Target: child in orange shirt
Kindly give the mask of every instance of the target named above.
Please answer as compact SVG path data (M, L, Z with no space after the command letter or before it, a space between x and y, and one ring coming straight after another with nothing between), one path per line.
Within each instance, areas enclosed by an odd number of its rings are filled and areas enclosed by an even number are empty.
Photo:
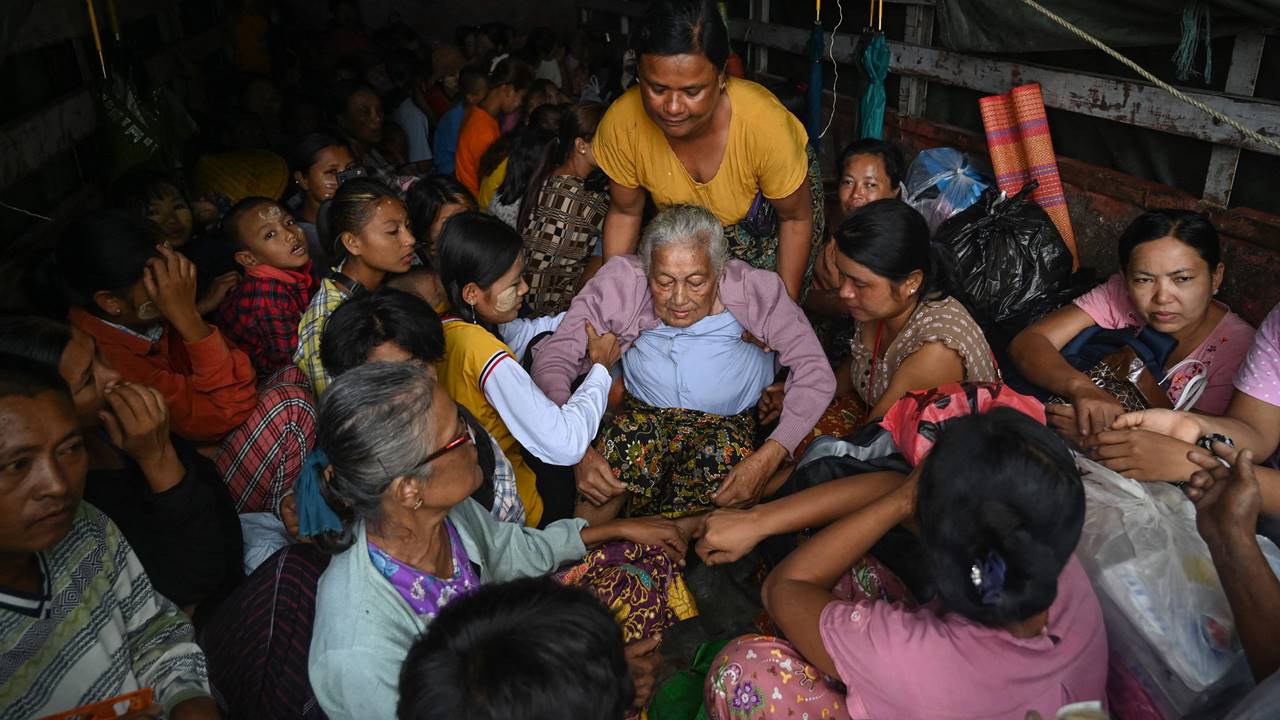
M458 179L474 195L479 193L480 182L479 171L480 158L489 147L501 134L498 116L516 111L522 104L524 97L534 78L531 68L522 61L508 57L496 62L490 74L488 91L482 100L468 111L460 131L455 159L455 173Z
M155 226L119 210L90 212L71 225L55 254L71 302L69 322L95 339L102 354L118 370L124 380L157 388L168 403L172 432L193 442L220 447L215 461L231 491L238 512L272 511L296 478L315 437L315 411L308 385L300 374L279 373L259 389L257 375L248 356L225 339L220 331L202 320L195 303L195 267L188 259L160 244Z

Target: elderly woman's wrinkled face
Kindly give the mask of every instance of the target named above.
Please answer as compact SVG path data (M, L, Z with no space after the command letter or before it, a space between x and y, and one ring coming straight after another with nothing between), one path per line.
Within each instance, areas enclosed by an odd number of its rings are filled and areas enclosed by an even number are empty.
M1137 245L1132 251L1125 274L1129 294L1135 307L1152 327L1161 332L1176 335L1199 327L1210 307L1214 293L1222 282L1223 267L1211 268L1195 249L1174 237L1165 237Z
M680 244L659 247L653 250L648 276L649 287L653 298L655 315L668 326L679 328L688 327L708 316L719 312L721 307L718 297L718 278L706 250L695 244Z
M446 450L430 463L431 475L423 482L422 498L427 508L448 509L462 502L479 488L483 480L474 439L456 404L449 396L442 383L437 382L434 387L432 403L429 413L429 426L433 431L426 444L429 453L437 452L452 444L452 449ZM467 440L458 442L466 434Z
M0 553L31 553L46 550L64 537L71 529L75 513L81 499L88 466L87 454L73 406L63 394L48 391L29 397L14 394L0 399Z

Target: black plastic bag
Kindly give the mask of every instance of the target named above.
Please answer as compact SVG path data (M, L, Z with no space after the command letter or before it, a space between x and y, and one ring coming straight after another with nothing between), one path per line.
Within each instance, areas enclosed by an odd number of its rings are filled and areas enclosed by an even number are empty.
M966 306L986 333L1009 336L1064 304L1072 295L1072 256L1051 219L1028 195L1039 185L1033 180L1014 196L1000 202L999 190L988 188L974 205L949 219L939 227L934 242L953 266L954 293Z

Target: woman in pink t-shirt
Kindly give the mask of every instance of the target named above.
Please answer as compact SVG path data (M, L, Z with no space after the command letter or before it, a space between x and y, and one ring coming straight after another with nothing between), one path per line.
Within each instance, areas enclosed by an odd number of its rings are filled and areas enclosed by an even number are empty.
M705 691L709 717L720 720L775 717L880 718L944 717L1022 720L1030 710L1052 718L1063 705L1104 699L1107 670L1107 644L1100 607L1080 564L1072 556L1083 526L1085 499L1081 481L1066 447L1050 430L1015 410L1000 408L983 415L958 418L947 423L928 457L901 487L822 531L785 559L767 578L763 592L765 607L787 640L753 635L730 642L713 665ZM878 598L847 599L838 584L858 562L859 573L879 573L881 590L893 584L880 568L859 562L877 540L900 522L917 529L938 594L934 602L922 608Z
M1198 411L1221 415L1232 395L1232 380L1252 341L1254 329L1213 296L1219 291L1224 272L1218 233L1204 214L1178 210L1150 210L1134 220L1120 237L1118 251L1122 273L1022 331L1009 346L1013 361L1029 381L1071 402L1049 407L1050 425L1089 451L1090 455L1111 469L1141 481L1184 479L1197 469L1186 460L1186 450L1153 433L1113 429L1114 420L1126 411L1120 400L1092 384L1088 376L1069 365L1059 352L1079 333L1094 326L1110 329L1150 327L1178 341L1166 364L1171 376L1157 379L1144 369L1138 382L1151 407L1173 407L1192 384L1203 384L1205 390L1193 407Z

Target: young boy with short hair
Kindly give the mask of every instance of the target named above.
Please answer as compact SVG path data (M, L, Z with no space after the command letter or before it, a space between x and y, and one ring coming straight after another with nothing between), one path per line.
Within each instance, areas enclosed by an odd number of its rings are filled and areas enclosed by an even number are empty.
M244 270L245 277L227 296L218 308L217 323L227 337L249 356L259 377L264 380L283 367L292 366L292 355L297 346L299 321L315 290L307 241L301 228L287 210L273 200L263 197L249 197L236 204L223 220L224 231L235 249L234 258Z
M455 170L455 158L461 127L467 111L484 97L488 91L488 77L484 70L476 67L469 66L462 69L459 74L458 89L459 102L442 116L436 128L432 150L435 164L435 172L452 176Z
M532 720L555 717L583 720L622 720L637 694L621 632L609 610L591 592L579 587L563 585L543 576L483 586L446 606L410 650L400 673L397 720L438 720L466 717L476 720Z

